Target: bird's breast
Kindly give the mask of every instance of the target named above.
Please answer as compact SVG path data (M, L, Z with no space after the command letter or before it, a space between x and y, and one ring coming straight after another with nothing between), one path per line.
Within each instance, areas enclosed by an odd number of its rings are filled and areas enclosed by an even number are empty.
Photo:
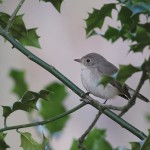
M101 81L102 76L98 71L96 68L92 68L88 69L85 68L81 70L81 80L83 85L86 90L95 96L105 99L109 99L114 97L114 96L118 95L118 90L116 88L109 84L105 87L104 86L100 84L100 79Z

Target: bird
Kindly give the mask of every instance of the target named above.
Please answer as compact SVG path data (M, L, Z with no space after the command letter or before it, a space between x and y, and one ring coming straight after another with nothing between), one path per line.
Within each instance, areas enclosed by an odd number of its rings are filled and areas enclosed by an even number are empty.
M115 80L111 81L105 86L101 84L100 85L100 81L104 75L112 76L118 72L118 68L114 65L108 61L102 56L100 54L94 53L90 53L80 58L82 59L74 59L74 61L79 62L81 65L81 79L82 83L88 94L91 94L95 96L106 100L107 101L108 99L112 99L117 96L120 96L124 98L125 99L130 100L133 95L135 91L135 90L131 88L126 84L123 85L119 82ZM137 97L140 99L146 102L150 102L149 101L146 97L139 93L138 92Z

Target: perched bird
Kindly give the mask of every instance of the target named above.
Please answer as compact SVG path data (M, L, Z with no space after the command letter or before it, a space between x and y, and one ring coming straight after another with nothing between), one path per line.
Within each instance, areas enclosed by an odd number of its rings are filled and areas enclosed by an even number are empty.
M95 53L90 53L80 58L82 59L75 59L75 61L79 62L81 65L81 80L84 87L87 91L87 92L92 94L97 97L107 100L107 99L111 99L118 95L128 100L129 100L134 93L135 91L126 84L123 85L123 86L117 81L112 81L105 86L107 87L104 87L101 83L100 85L100 80L101 80L103 75L112 75L118 72L118 68L111 63L107 61L104 57L99 54ZM146 102L149 102L149 100L141 94L139 93L138 92L137 97L140 99Z

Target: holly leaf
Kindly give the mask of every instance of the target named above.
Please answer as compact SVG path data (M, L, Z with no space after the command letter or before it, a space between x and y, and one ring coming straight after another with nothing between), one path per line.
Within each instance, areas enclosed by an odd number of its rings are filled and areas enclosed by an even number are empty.
M140 143L136 142L130 142L132 149L130 150L140 150Z
M46 89L53 92L53 94L51 96L51 101L53 102L49 103L45 101L41 101L40 113L43 118L46 119L53 117L66 111L66 109L64 105L64 103L63 105L65 99L68 94L66 91L65 86L62 84L54 82L55 83L53 83L49 85L44 89ZM68 116L65 117L58 120L53 123L47 124L45 126L51 134L52 134L61 130L62 130L62 129L65 125L68 119Z
M10 148L9 145L6 144L5 139L5 138L7 134L6 134L2 132L0 132L0 150L7 150L7 148Z
M109 142L105 139L106 137L106 132L105 130L94 128L96 129L93 129L87 137L87 139L85 141L85 145L86 145L88 149L95 150L112 150L112 148Z
M44 144L43 146L43 143L47 143L48 142L44 142L41 144L35 141L32 137L31 133L27 132L19 132L20 134L21 142L21 146L23 149L24 150L44 150L46 145Z
M23 19L23 15L19 15L14 18L11 28L10 27L10 31L11 35L16 39L22 44L25 46L34 46L32 47L40 48L40 47L39 40L38 42L39 37L36 32L36 29L38 28L27 29L24 23ZM10 17L11 16L5 13L1 12L0 13L0 24L4 29L7 25L8 21Z
M130 2L128 2L126 6L127 7L132 11L133 15L145 13L150 14L150 4L147 2L142 2L132 3L132 1Z
M105 88L107 84L111 82L110 81L116 80L115 79L113 76L103 75L102 79L100 80L100 84L102 84Z
M58 11L60 12L62 2L64 1L62 0L43 0L41 1L48 2L52 3L52 4L57 10Z
M121 37L120 35L120 31L117 29L113 27L109 26L108 27L108 28L103 36L105 38L108 40L112 40L110 41L114 42Z
M128 65L120 65L119 70L117 74L116 80L123 84L128 78L132 76L132 74L136 73L137 72L141 71L140 67L136 67L130 64Z
M90 132L85 140L84 145L84 149L95 150L112 150L112 147L109 142L105 139L106 137L105 130L94 128L96 129L94 129ZM77 140L73 140L72 147L71 145L71 150L78 150L78 142Z
M148 130L149 132L149 134L144 143L142 146L141 150L149 150L150 146L150 129Z
M14 103L12 107L10 106L2 106L3 110L3 117L5 118L5 122L6 122L6 118L12 113L15 111L20 110L27 111L25 112L30 112L34 109L37 109L36 104L39 98L41 98L47 101L51 98L50 97L51 92L47 90L41 90L41 91L37 93L32 91L28 91L24 93L24 94L20 100Z
M27 82L25 80L25 71L15 70L17 69L14 69L10 70L9 76L14 80L14 86L12 90L14 94L15 93L20 99L22 96L25 92L26 90L27 92L28 87Z
M111 4L105 4L100 10L96 9L95 10L94 8L92 13L89 13L89 17L85 20L86 22L86 27L87 25L86 30L86 34L88 37L92 35L93 35L95 27L96 28L102 29L101 28L103 25L104 21L106 17L111 17L111 14L112 10L116 8L116 5L113 3L109 3Z

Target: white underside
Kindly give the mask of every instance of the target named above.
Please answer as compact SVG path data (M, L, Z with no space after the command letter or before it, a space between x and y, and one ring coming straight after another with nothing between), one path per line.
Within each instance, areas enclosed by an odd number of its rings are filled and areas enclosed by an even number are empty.
M116 88L109 84L105 87L102 85L100 85L101 76L97 69L95 68L90 68L90 71L89 68L82 66L81 73L81 78L83 85L87 91L94 95L95 96L105 99L109 99L114 98L117 94L118 96L119 92Z

